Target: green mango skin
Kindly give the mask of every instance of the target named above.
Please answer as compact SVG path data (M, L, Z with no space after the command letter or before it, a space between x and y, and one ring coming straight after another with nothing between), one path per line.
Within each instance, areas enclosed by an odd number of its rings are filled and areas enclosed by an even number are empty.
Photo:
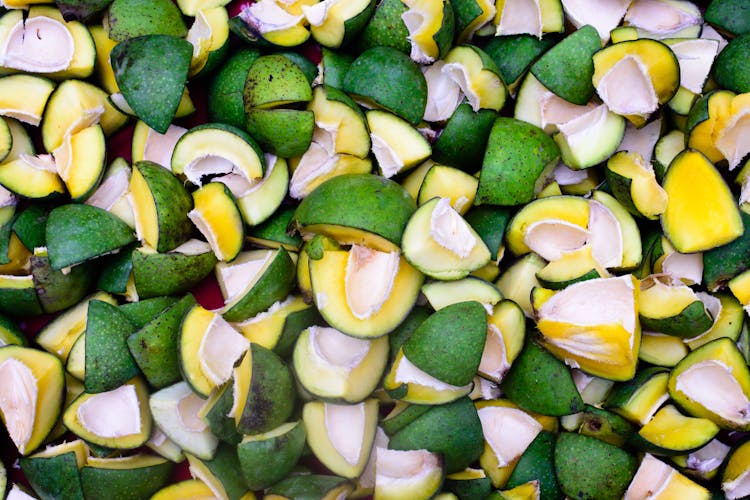
M135 235L131 228L116 216L100 208L83 204L70 204L60 206L52 210L48 217L45 231L47 248L52 270L59 270L94 258L114 251L136 240Z
M303 453L305 446L305 428L299 421L293 428L286 433L276 437L267 439L242 443L237 446L237 454L239 458L240 469L247 485L253 490L262 490L284 479L293 469Z
M513 214L513 210L507 207L485 205L472 207L464 216L465 221L470 224L490 250L492 261L496 261L500 250L503 244L503 239L506 227Z
M253 109L247 111L246 116L245 127L262 148L278 156L285 158L300 156L307 150L311 142L314 129L314 115L312 111L281 108L271 109Z
M174 464L168 460L163 463L132 469L108 469L85 466L80 470L81 480L85 498L103 498L121 500L140 500L144 498L148 498L170 482L174 468Z
M138 296L143 299L162 296L183 294L195 286L211 273L217 260L213 252L209 251L205 253L196 255L186 255L179 253L170 253L150 254L138 251L132 253L133 263L133 275Z
M377 46L367 50L354 60L344 78L344 90L348 93L369 99L415 126L421 122L425 110L427 97L427 85L419 66L405 54L389 47Z
M271 263L253 287L241 300L223 313L223 317L228 321L233 322L243 321L266 310L275 303L287 297L294 287L296 276L295 266L288 253L282 246Z
M437 311L420 324L403 345L404 355L415 365L423 371L444 382L456 386L463 386L471 383L480 363L485 342L487 329L486 311L478 301L468 301L450 305Z
M229 500L239 500L248 491L248 487L242 477L238 472L240 469L240 465L237 453L235 447L226 443L221 443L217 449L213 459L207 460L196 459L202 462L210 472L222 485L226 493Z
M619 383L614 386L606 399L605 404L605 408L620 408L627 404L630 399L636 391L652 377L668 371L662 367L647 367L637 371L633 379L623 383Z
M37 296L36 290L31 286L26 288L0 288L0 312L13 316L33 316L42 314L43 312Z
M409 404L403 411L393 416L389 416L381 421L380 426L389 437L395 434L416 419L430 410L433 406L427 405Z
M575 104L584 105L590 100L594 93L592 79L594 68L592 57L594 53L601 49L601 42L597 31L592 25L585 25L574 32L545 52L530 68L531 73L547 88L560 97Z
M19 461L21 470L41 500L67 499L74 500L83 500L84 498L75 452L70 451L53 457L21 457Z
M318 68L312 61L300 53L291 51L287 51L278 53L282 55L294 63L302 72L311 86L312 86L315 79L318 75Z
M88 305L85 343L85 375L84 384L87 393L99 393L116 389L141 372L127 347L127 337L135 331L135 327L129 321L117 306L98 300L91 300Z
M8 222L0 227L0 265L4 264L8 264L11 260L8 254L11 234L12 228L12 222Z
M151 34L125 40L117 44L110 53L110 60L116 81L123 96L136 115L151 128L162 134L166 132L173 119L184 92L193 51L193 45L184 39L164 34Z
M389 354L391 363L394 361L400 349L406 341L413 333L431 314L431 309L424 306L414 306L409 314L399 326L388 335L390 347Z
M25 209L15 218L12 229L27 249L33 250L34 248L46 246L45 231L46 223L48 215L48 211L42 204L32 204Z
M739 36L731 41L719 54L714 63L714 78L721 88L730 90L738 94L750 92L750 33Z
M359 229L379 235L400 247L402 233L411 215L416 209L415 201L402 186L393 181L371 174L346 174L331 178L320 185L309 195L304 198L296 210L290 227L301 232L306 225L321 224L337 225Z
M260 55L260 51L254 48L243 48L230 57L220 68L209 84L208 89L207 107L210 120L231 125L241 129L245 127L245 114L243 93L247 74L251 66Z
M272 486L267 492L268 495L277 495L283 498L298 500L320 500L327 497L327 494L340 487L348 485L349 487L347 491L351 491L353 487L347 479L336 476L311 474L292 475Z
M139 244L135 242L130 245L125 247L115 254L103 258L103 260L97 282L97 289L101 290L114 294L125 294L127 290L127 285L131 275L133 266L132 261L132 254Z
M169 296L155 297L135 302L126 303L119 306L120 310L131 323L138 329L140 329L153 320L163 311L177 302L180 298Z
M133 168L138 170L143 177L152 195L156 207L158 223L158 241L156 250L160 253L169 252L187 240L193 232L194 227L187 215L193 207L193 198L187 191L180 180L168 170L157 164L147 161L136 162ZM165 275L157 275L161 281ZM156 295L166 295L170 293L159 293Z
M583 401L573 381L569 370L563 363L542 347L532 340L528 340L503 380L501 385L504 393L509 399L523 409L545 415L558 416L568 415L582 411L584 407Z
M181 374L178 356L178 340L180 327L183 317L190 308L197 303L192 294L187 294L168 308L164 309L144 326L127 337L127 345L132 356L150 384L157 389L165 387L181 380Z
M696 300L683 309L680 313L680 317L676 318L675 317L662 319L650 318L639 315L640 321L643 328L648 331L657 332L682 338L692 338L708 330L713 324L713 320L710 314L706 310L704 305L700 300Z
M484 441L481 424L473 403L468 397L462 397L450 403L434 406L392 436L388 445L390 449L403 450L425 449L432 452L443 454L446 474L462 471L472 463L477 460L483 451Z
M504 82L510 86L520 80L527 70L536 59L558 42L558 36L548 35L541 39L529 34L522 34L498 37L493 37L483 49L496 64Z
M740 214L743 224L744 230L741 236L728 244L703 252L703 279L709 291L716 291L727 283L731 279L745 270L750 262L750 214L740 209Z
M555 434L547 431L541 431L522 454L508 480L506 489L511 489L532 480L538 480L540 485L540 498L549 499L560 499L564 498L555 475L555 465L553 460L555 444Z
M287 365L273 352L257 344L252 343L251 347L252 359L252 368L251 384L247 400L237 427L242 434L256 434L270 431L285 422L291 415L295 405L296 397L296 391L292 375Z
M377 6L356 41L356 52L360 53L371 48L381 46L392 48L408 55L411 49L411 44L408 39L409 33L401 17L409 8L399 0L382 0Z
M534 198L537 179L547 166L560 157L559 147L543 130L531 124L510 117L500 117L495 120L490 133L480 175L475 205L488 204L492 205L513 206L531 202Z
M595 438L578 434L564 432L559 434L555 445L554 460L557 477L562 490L568 497L583 500L618 500L622 497L635 474L638 464L637 459L622 449Z
M453 114L448 120L443 130L437 140L433 145L433 151L432 158L435 162L451 166L472 174L481 168L484 153L494 122L498 115L494 110L484 109L475 112L467 102L462 102L456 109Z
M245 112L257 107L273 107L286 102L296 103L301 102L309 102L312 98L312 90L309 82L302 69L289 58L280 54L274 54L258 57L252 64L247 74L244 90Z
M219 389L221 391L213 405L206 413L204 420L213 434L225 443L236 446L241 442L243 437L236 427L234 418L228 416L233 405L233 380L230 380L227 384Z
M483 477L472 479L457 479L445 478L443 485L443 490L454 494L461 500L488 500L493 491L491 481L489 477Z
M25 334L16 323L15 321L10 318L0 314L0 345L14 344L15 345L24 346L28 345L28 340ZM1 487L0 491L2 491Z
M106 9L113 0L56 0L56 4L66 22L74 21L87 22L91 20Z
M76 304L91 291L96 274L97 266L95 262L88 262L74 266L67 274L57 270L53 270L47 257L32 255L30 259L31 269L37 296L42 309L47 313L52 313L60 311Z
M724 32L734 36L739 36L745 34L750 33L750 4L742 0L713 0L708 6L705 12L704 20Z
M344 77L354 59L352 55L340 52L336 52L322 46L321 51L321 65L323 69L324 80L324 84L329 87L333 87L337 89L342 89L343 85Z
M176 4L168 0L114 0L110 5L106 15L106 26L108 26L108 34L111 39L120 42L139 36L156 34L169 35L176 37L184 37L187 33L187 29L180 11ZM97 0L88 0L88 2L96 2ZM100 4L103 0L98 0Z
M579 432L584 435L590 436L619 447L623 447L635 432L632 424L622 417L612 412L589 405L586 405L583 415L583 420Z
M301 332L307 328L314 325L320 325L323 321L316 307L312 306L305 309L293 312L287 316L281 333L276 344L272 350L276 354L285 359L289 358L292 355L295 343Z

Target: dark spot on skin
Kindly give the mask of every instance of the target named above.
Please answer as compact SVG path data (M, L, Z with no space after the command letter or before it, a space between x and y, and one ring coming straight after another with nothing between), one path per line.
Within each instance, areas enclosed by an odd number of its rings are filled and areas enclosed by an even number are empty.
M270 82L274 81L273 80L273 75L269 75L268 80Z
M593 431L597 432L601 430L602 426L601 422L597 420L592 420L588 422L588 427Z
M140 339L140 345L142 349L147 349L148 346L145 340L144 339Z

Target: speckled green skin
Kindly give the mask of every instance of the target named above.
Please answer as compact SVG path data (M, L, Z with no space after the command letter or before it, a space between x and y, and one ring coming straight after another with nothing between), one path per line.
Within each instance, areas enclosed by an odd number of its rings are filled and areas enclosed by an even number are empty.
M601 44L597 30L589 24L575 31L546 52L531 66L530 71L544 86L560 97L575 104L584 105L590 100L594 93L592 78L594 73L593 54L601 48Z
M260 57L253 62L247 74L244 90L245 111L258 107L274 107L284 102L306 102L312 100L312 90L309 82L302 69L289 58L280 54L274 54Z
M220 443L213 458L210 460L196 459L203 463L210 472L222 485L229 500L239 500L249 489L245 483L242 476L238 473L240 466L238 457L235 447L226 443Z
M467 301L450 305L435 312L417 327L403 345L404 355L418 368L443 382L456 386L463 386L471 383L479 365L484 347L487 329L486 311L478 301Z
M203 418L212 433L222 441L234 445L240 443L243 437L241 433L237 430L234 418L228 416L234 403L233 394L233 378L228 383L218 389L220 392L213 405L208 410Z
M171 123L182 97L186 83L194 46L187 40L168 35L145 35L119 42L111 51L110 60L116 81L123 96L136 115L150 127L160 133L165 133Z
M9 222L0 227L0 265L9 263L10 261L8 254L10 239L12 227L12 221Z
M291 415L294 409L296 400L296 391L292 375L287 365L273 352L255 343L251 343L252 363L251 387L237 427L242 434L256 434L270 431L285 422Z
M414 125L419 124L424 114L427 97L427 85L419 66L406 55L393 48L380 46L371 48L364 52L353 62L344 78L344 90L350 94L370 100Z
M116 216L100 208L83 204L71 204L60 206L51 211L48 218L46 228L46 240L48 253L52 269L57 270L83 262L116 250L134 241L135 236L131 228Z
M555 475L555 469L553 457L555 442L555 434L548 431L541 431L522 454L508 480L506 489L511 489L533 480L538 480L540 484L540 498L549 499L560 499L564 498Z
M169 0L114 0L107 9L105 26L108 26L108 34L111 39L120 42L143 35L157 34L170 35L177 37L184 37L187 33L187 28L177 4Z
M714 78L719 85L723 88L731 90L738 94L743 93L750 92L750 33L738 37L733 40L723 49L714 62Z
M131 333L126 339L128 350L150 384L157 389L165 387L181 380L180 366L178 356L178 341L180 326L185 313L197 302L191 294L187 294L177 302L157 313L144 325L138 330Z
M302 243L302 239L299 235L290 236L286 230L294 214L295 208L287 206L281 206L274 214L261 224L250 229L247 235L248 237L277 243L280 245L287 245L298 249Z
M382 0L378 4L368 22L360 34L356 42L356 49L358 53L374 47L383 46L395 49L405 54L410 54L411 45L408 39L409 32L401 17L409 8L399 0Z
M248 71L260 54L259 50L252 48L243 48L230 57L218 71L209 84L208 93L207 107L210 120L235 126L241 129L245 127L245 114L243 92Z
M319 500L325 498L326 494L337 488L348 481L347 479L331 475L305 474L289 476L270 488L267 493L281 496L283 498L298 500Z
M77 21L86 22L90 21L104 10L113 0L57 0L56 4L60 11L66 21Z
M79 302L91 289L96 277L96 265L93 261L74 266L67 274L60 271L53 270L47 257L32 255L30 259L31 270L38 299L43 310L48 313L58 312Z
M172 253L150 254L135 250L133 254L133 275L137 292L141 299L166 295L177 295L185 293L210 274L217 261L215 255L210 251L196 255L186 255L179 253Z
M559 38L553 35L548 35L541 39L532 35L522 34L497 37L493 37L483 49L491 57L496 64L504 82L509 86L519 81L526 71L537 58L554 45Z
M572 379L570 371L562 362L532 340L527 340L522 350L514 362L502 382L502 390L509 399L523 409L546 415L557 416L567 415L579 412L583 409L584 403Z
M223 313L223 317L228 321L232 322L243 321L266 310L275 303L287 297L294 287L296 276L296 268L287 251L282 247L250 291L239 301Z
M288 475L297 463L304 450L305 444L305 428L299 421L295 426L286 433L276 437L262 440L245 442L237 446L237 453L242 474L248 486L253 490L262 490L278 482Z
M36 204L32 204L20 212L13 223L13 230L27 249L31 249L46 246L45 235L45 229L48 212L42 205Z
M453 114L448 120L443 130L437 140L433 145L433 151L432 158L435 162L455 167L472 174L478 171L481 167L484 153L491 130L497 116L494 110L484 109L474 112L468 102L464 102L456 108Z
M737 36L750 33L750 4L743 0L713 0L706 9L704 17L705 21L713 25L718 29L726 33Z
M405 409L396 415L385 418L380 422L380 426L388 436L392 436L423 414L430 410L431 406L429 405L409 404Z
M127 337L135 331L135 327L120 310L117 306L98 300L91 300L88 305L85 344L85 375L84 382L86 393L99 393L116 389L141 372L127 347Z
M499 251L502 245L506 226L513 214L512 210L506 207L485 205L473 207L464 215L464 218L477 233L487 246L490 251L492 261L497 260Z
M750 215L743 210L739 210L744 228L743 235L728 244L706 251L703 255L703 279L709 291L715 291L726 284L730 279L744 271L750 264Z
M83 493L75 453L71 451L52 457L21 457L19 463L23 473L41 500L56 499L84 500Z
M528 123L510 117L500 117L495 120L490 133L480 175L475 205L487 204L509 206L519 205L532 201L535 196L534 190L536 181L547 165L559 158L560 152L556 143L540 128Z
M163 311L177 302L180 298L169 296L158 297L126 303L119 306L120 310L137 329L140 329L153 320Z
M399 450L410 450L425 449L432 452L442 454L447 474L462 471L480 457L483 450L484 442L481 423L473 403L468 397L462 397L453 402L435 406L417 418L390 438L389 448Z
M682 338L692 338L708 330L713 324L713 319L706 309L704 305L700 300L696 300L683 309L678 317L666 318L661 319L645 317L639 314L640 321L643 328L648 331L657 332Z
M634 426L624 418L617 414L591 405L586 405L583 414L583 420L579 432L585 435L591 436L619 447L621 447L630 439L634 432Z
M621 498L635 473L638 464L637 459L622 449L595 438L578 434L563 432L558 437L555 448L554 457L557 476L562 490L568 497L583 500L616 500Z
M168 170L155 163L147 161L136 162L133 168L138 170L146 182L153 197L156 208L158 223L158 239L156 251L161 252L168 252L188 240L193 231L194 227L187 214L193 207L193 198L187 191L180 180ZM167 295L170 293L158 293L155 295ZM159 275L159 279L163 279L164 275Z
M164 463L133 469L108 469L85 466L80 471L85 498L108 498L122 500L138 500L144 498L148 498L160 489L169 483L174 467L173 462L165 461Z
M296 230L303 230L305 226L316 224L328 224L356 228L376 234L400 246L402 233L411 215L416 209L416 203L399 183L371 174L346 174L329 179L324 182L302 201L295 212L292 224Z
M344 77L354 59L354 56L340 52L331 50L324 47L321 50L321 64L323 75L325 85L334 87L338 89L343 88Z
M96 285L97 289L116 294L125 294L127 290L127 285L133 268L132 261L132 253L138 247L138 242L135 242L121 249L116 254L107 256L102 259L100 270Z
M409 314L399 326L388 335L390 347L390 362L394 361L400 349L404 343L412 334L430 315L432 311L428 306L414 306Z
M245 128L264 150L284 158L300 156L307 150L311 142L314 129L314 115L312 111L281 108L274 109L250 109L246 114Z
M0 312L13 316L30 316L42 314L43 312L34 287L20 288L4 288L0 287Z

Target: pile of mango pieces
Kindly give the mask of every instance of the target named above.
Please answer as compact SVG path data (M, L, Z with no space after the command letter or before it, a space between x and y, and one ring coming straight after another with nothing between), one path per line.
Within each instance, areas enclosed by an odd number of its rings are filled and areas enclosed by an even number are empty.
M750 6L744 0L716 0L700 6L686 0L261 0L255 2L218 0L4 0L0 12L0 410L9 445L27 483L9 481L0 466L0 492L8 498L301 499L550 499L743 498L750 495L750 335L746 321L750 292ZM208 308L190 292L216 282L224 304ZM112 137L129 137L130 159L112 155ZM177 464L185 463L193 479L172 482ZM32 337L27 325L45 323Z

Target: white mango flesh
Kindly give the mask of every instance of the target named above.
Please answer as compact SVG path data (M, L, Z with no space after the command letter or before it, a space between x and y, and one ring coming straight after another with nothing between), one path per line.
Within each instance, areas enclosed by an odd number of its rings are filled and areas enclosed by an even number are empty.
M208 326L208 330L202 338L198 352L201 370L206 377L218 386L226 382L231 378L234 364L249 347L250 343L245 337L238 332L225 320L219 315L215 315Z
M496 25L496 36L506 35L529 34L541 39L542 33L542 14L539 0L505 0L499 23Z
M536 222L529 225L524 238L525 244L534 252L549 262L557 260L565 253L580 249L587 243L591 233L582 227L563 220L550 219Z
M645 65L634 56L628 55L620 60L602 77L597 90L600 97L612 112L622 115L649 115L658 108L658 97Z
M0 403L0 408L7 431L13 442L21 453L25 453L25 448L31 437L36 414L36 408L38 389L38 383L31 370L25 363L10 357L0 365Z
M434 241L460 258L465 258L469 256L477 241L472 232L467 222L451 207L449 198L441 198L437 203L431 215L430 224L430 235Z
M370 341L347 336L335 329L328 327L313 326L309 328L310 338L314 353L318 357L320 361L326 364L342 368L348 372L357 367L364 359L367 355L371 345Z
M542 425L536 420L520 409L498 406L488 406L477 410L485 439L493 451L498 461L498 467L504 467L510 464L520 456L542 430Z
M43 16L38 16L19 22L11 29L0 57L3 66L28 72L47 73L65 70L71 63L74 53L74 43L72 35L62 22Z
M359 319L366 319L379 311L386 300L390 297L394 281L399 269L400 257L398 252L382 252L358 245L353 245L349 252L346 270L345 287L347 305L355 317Z
M365 403L353 405L324 404L325 424L329 439L332 445L345 461L351 465L357 464L360 458L365 432L366 419Z
M684 394L688 398L696 402L723 419L738 425L747 425L750 421L750 402L738 382L734 377L729 367L717 360L707 360L695 364L691 366L677 376L676 389Z
M128 384L113 390L94 395L82 403L77 410L77 418L84 429L100 437L107 438L116 438L139 433L142 425L140 411L140 406L135 386Z

